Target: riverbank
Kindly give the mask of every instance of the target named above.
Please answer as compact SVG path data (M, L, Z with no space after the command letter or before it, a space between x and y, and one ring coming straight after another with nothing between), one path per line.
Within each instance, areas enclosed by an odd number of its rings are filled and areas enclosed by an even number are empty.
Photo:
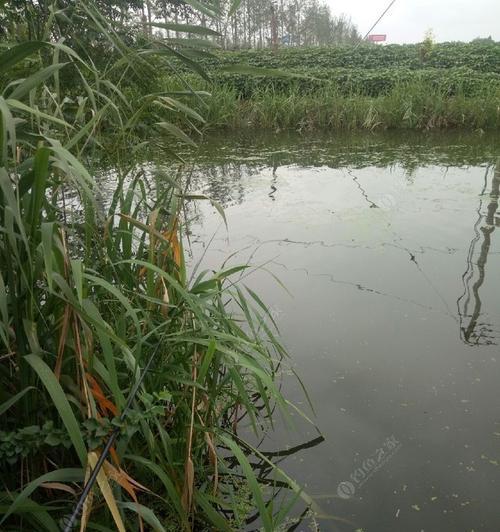
M191 75L187 79L192 90L211 93L204 102L192 98L189 103L203 115L209 128L259 128L304 130L411 129L419 130L455 128L492 130L500 128L500 43L445 43L425 48L421 45L361 46L344 46L324 48L291 48L261 51L219 52L212 58L202 60L201 65L210 77L210 82ZM164 90L175 93L186 89L170 78L164 81Z
M496 130L500 128L500 89L490 90L470 98L462 94L450 95L423 84L400 85L388 93L374 97L359 94L343 95L335 87L327 88L308 94L302 94L293 89L287 93L281 93L270 90L256 91L250 98L243 99L232 89L225 86L215 86L212 90L212 98L207 101L208 108L205 114L208 127L234 129L247 128L290 129L301 131L322 130L373 130L396 129L425 130L437 129Z

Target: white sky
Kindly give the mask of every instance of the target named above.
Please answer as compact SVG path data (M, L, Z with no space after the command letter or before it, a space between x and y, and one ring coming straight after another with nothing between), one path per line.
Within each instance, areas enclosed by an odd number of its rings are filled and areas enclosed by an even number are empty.
M387 43L421 42L427 29L432 29L437 42L458 40L469 41L477 37L487 37L491 35L493 39L500 41L500 0L396 0L396 2L372 33L387 33ZM390 0L326 0L335 16L341 13L349 15L357 26L360 32L364 35L388 5Z

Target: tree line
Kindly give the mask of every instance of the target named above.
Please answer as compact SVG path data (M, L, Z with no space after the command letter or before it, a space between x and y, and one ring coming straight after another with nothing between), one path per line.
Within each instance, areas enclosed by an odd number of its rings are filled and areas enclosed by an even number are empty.
M98 8L121 32L135 26L140 25L145 34L164 33L168 37L179 37L180 32L172 28L173 24L199 25L218 33L210 38L223 48L238 49L295 46L317 46L358 42L361 38L357 28L346 14L333 15L328 5L318 0L240 0L179 0L94 0ZM74 0L12 0L0 6L0 37L40 39L48 22L55 19L62 27L69 21L75 4ZM153 25L158 24L169 24L171 29L161 29ZM212 11L222 13L223 17L211 17ZM91 39L91 34L86 36Z

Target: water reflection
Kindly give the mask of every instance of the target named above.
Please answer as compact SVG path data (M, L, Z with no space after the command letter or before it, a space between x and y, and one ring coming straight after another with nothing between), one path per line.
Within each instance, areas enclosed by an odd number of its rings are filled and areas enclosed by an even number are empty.
M317 410L316 420L325 441L300 424L300 434L292 434L277 424L264 442L254 442L260 453L267 452L320 503L324 513L345 518L343 522L321 521L320 530L381 532L407 530L450 532L500 530L500 516L496 503L500 433L497 394L500 371L498 355L500 308L498 215L500 136L456 133L444 135L370 135L308 138L294 135L213 138L202 146L192 166L184 169L190 192L208 194L226 207L229 233L214 208L207 202L189 204L187 210L192 247L192 265L202 261L200 268L217 269L231 255L230 264L266 264L295 297L290 297L263 270L245 279L277 311L275 318ZM391 433L403 444L399 452L349 498L339 500L337 489ZM172 175L172 164L159 161L151 163L146 172L155 187ZM294 402L303 401L303 393L293 379L284 379L285 393ZM261 478L272 479L265 460L249 451L249 457ZM309 526L301 522L295 529L307 530ZM252 520L249 529L258 529L259 523ZM312 440L314 447L301 445Z
M212 134L195 154L186 151L186 159L195 158L196 163L192 171L193 187L203 188L203 192L217 200L224 206L241 204L249 190L245 183L270 168L269 198L276 198L279 171L296 164L306 167L350 168L352 178L355 182L357 178L353 170L371 166L390 170L398 167L403 168L408 181L412 180L416 170L423 166L438 165L444 168L452 167L475 166L495 157L500 138L498 134L484 136L477 134L453 133L416 134L411 132L404 134L346 134L339 137L316 135L312 138L293 133L272 134L263 131L259 135L243 133L229 137Z
M500 219L497 215L500 184L500 159L496 165L491 180L491 189L489 195L489 201L484 214L483 203L483 197L487 189L490 166L486 171L484 186L481 192L481 197L477 211L478 217L474 226L475 235L470 244L467 259L467 268L462 278L464 285L464 292L457 301L457 306L460 319L460 329L461 337L465 343L473 345L482 345L496 344L495 331L492 324L485 321L479 321L480 316L483 320L487 318L482 311L482 303L480 295L480 290L484 283L486 275L486 267L491 245L491 239L496 226L500 226ZM480 242L480 248L476 263L476 249Z
M403 168L407 184L413 185L417 169L430 165L442 167L446 175L449 168L481 165L496 158L500 144L499 135L484 136L464 133L424 135L415 134L357 135L350 134L342 137L317 137L308 140L292 133L270 137L264 133L250 140L243 134L232 139L213 137L200 148L194 167L190 171L193 187L214 198L225 207L241 204L246 201L246 196L259 186L257 181L269 168L268 196L273 203L277 199L279 174L297 164L306 167L345 169L369 208L388 210L395 206L396 200L392 193L370 197L356 170L371 167L381 167L392 173L396 168ZM492 234L499 222L497 217L500 162L493 171L488 167L478 209L478 217L474 226L474 236L470 244L467 257L467 268L462 277L464 290L456 302L461 339L469 345L495 343L495 331L492 324L481 320L482 306L480 291L485 279L487 258L490 251ZM416 258L416 252L402 246L422 276L427 277ZM483 213L484 196L490 180L490 201ZM368 288L354 281L353 286L380 294L384 291ZM431 288L444 301L436 285ZM396 233L394 242L388 245L398 246ZM453 314L446 302L447 313Z
M277 457L281 465L321 506L320 530L381 532L407 530L451 532L500 530L500 517L494 497L497 492L500 427L496 397L500 372L497 351L500 305L498 229L499 164L500 142L499 135L372 135L306 138L295 135L214 138L202 147L193 168L192 191L211 194L226 207L230 233L218 228L221 220L208 205L192 206L197 215L190 229L194 232L193 262L203 255L203 267L216 268L234 252L232 263L267 264L295 297L289 298L263 271L247 279L279 313L276 319L318 413L315 420L325 439L313 448ZM391 433L402 443L401 449L348 499L339 498L337 490L363 463ZM266 441L254 443L264 452L314 439L306 425L297 436L277 425ZM294 402L304 400L300 388L292 380L286 382L286 393ZM268 470L252 455L255 470L265 476ZM296 530L308 530L309 523L301 521ZM327 515L341 517L343 521L323 518ZM257 520L248 525L258 530Z
M324 442L324 437L320 435L312 439L291 447L287 447L278 451L262 452L260 456L256 456L250 463L257 478L261 484L269 486L273 488L272 498L277 502L277 506L279 509L280 499L284 501L293 497L293 495L290 491L289 484L276 478L275 467L279 467L289 457L298 455L303 451L314 448ZM309 513L312 509L306 506L299 514L291 520L291 524L286 527L287 532L291 532L301 526L305 529L309 528L307 524ZM260 525L258 511L247 518L246 522L249 531L255 531L262 530Z

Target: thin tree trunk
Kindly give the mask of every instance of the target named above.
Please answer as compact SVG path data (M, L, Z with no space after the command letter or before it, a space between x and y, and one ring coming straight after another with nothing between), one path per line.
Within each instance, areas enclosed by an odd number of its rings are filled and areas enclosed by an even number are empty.
M151 24L152 22L151 5L149 0L148 0L146 4L147 6L147 10L148 28L148 32L151 37L152 35L152 28Z

